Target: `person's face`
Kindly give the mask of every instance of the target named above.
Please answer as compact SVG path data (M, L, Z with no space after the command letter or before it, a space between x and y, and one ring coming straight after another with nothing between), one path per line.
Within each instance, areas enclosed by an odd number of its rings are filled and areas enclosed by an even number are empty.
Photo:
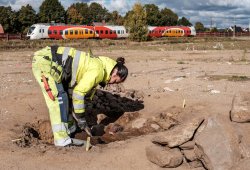
M117 75L117 70L116 68L113 72L109 81L108 84L117 84L122 82L121 78Z

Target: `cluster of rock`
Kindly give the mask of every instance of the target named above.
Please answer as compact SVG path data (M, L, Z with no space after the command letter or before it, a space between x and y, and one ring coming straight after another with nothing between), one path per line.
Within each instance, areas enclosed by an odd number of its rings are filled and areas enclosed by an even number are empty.
M250 121L250 93L241 94L235 95L230 112L230 121L227 116L219 115L210 116L205 120L202 118L193 120L189 122L182 122L182 124L171 129L170 130L158 133L152 140L152 144L146 148L146 153L148 160L156 164L161 167L174 168L180 166L183 162L191 168L196 168L212 170L235 170L248 169L250 166L250 145L249 143L250 139L248 134L249 126L245 123Z
M168 131L161 132L156 136L152 139L152 145L147 147L146 150L146 154L148 159L152 162L160 166L161 167L170 168L174 168L180 166L183 162L183 160L187 160L192 167L198 167L203 166L201 162L195 154L194 150L195 148L195 142L192 141L193 138L195 133L200 126L203 122L205 120L202 118L198 118L200 119L195 119L190 122L186 124L183 124L172 129Z

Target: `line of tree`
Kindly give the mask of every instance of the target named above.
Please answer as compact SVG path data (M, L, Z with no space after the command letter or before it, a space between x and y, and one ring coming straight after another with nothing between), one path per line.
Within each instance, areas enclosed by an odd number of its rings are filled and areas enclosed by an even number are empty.
M22 6L20 10L14 12L11 7L0 6L0 23L4 27L5 32L12 33L26 33L28 29L32 24L37 23L48 23L52 22L60 23L73 24L90 25L94 22L100 22L104 21L109 24L118 25L123 25L128 20L130 15L133 11L134 8L126 13L124 17L120 15L118 11L114 11L110 12L104 7L100 4L95 2L89 4L82 2L75 3L70 6L65 10L61 3L57 0L44 0L39 9L38 13L33 9L31 5ZM144 6L140 5L145 12L146 25L157 26L171 26L175 25L192 26L189 20L185 17L179 18L177 14L172 11L172 10L167 8L159 9L159 7L154 4L145 4Z

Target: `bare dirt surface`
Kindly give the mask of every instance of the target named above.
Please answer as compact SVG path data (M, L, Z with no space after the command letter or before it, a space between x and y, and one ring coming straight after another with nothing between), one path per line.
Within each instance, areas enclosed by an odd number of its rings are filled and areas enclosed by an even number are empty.
M114 100L115 104L111 102L105 105L99 106L94 103L96 109L92 112L95 117L106 112L113 115L117 112L121 115L111 118L104 122L105 117L100 116L95 122L103 122L105 134L101 138L103 143L96 139L91 139L96 145L86 152L84 147L69 147L61 148L51 145L51 138L48 120L48 111L40 89L32 74L31 65L32 56L35 50L13 50L0 52L0 104L0 153L1 169L122 169L135 169L152 170L161 168L147 160L145 148L151 145L151 140L154 135L161 131L167 130L193 117L217 115L223 116L225 120L229 120L229 114L234 94L249 91L250 83L249 79L250 75L249 61L250 57L250 49L226 50L198 50L187 48L183 51L172 51L164 50L164 46L155 48L143 46L137 50L121 48L123 49L96 48L92 49L94 54L108 56L115 58L121 56L126 57L126 64L129 69L129 76ZM237 124L240 128L245 141L250 144L250 124L244 124ZM191 169L185 162L176 170ZM108 94L114 94L111 89ZM116 105L120 107L115 109ZM100 99L99 95L96 100Z

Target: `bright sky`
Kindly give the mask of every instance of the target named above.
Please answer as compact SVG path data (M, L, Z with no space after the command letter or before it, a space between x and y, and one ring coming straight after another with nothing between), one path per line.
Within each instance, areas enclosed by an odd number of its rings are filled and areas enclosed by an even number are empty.
M202 22L206 27L215 26L221 28L228 27L234 25L234 23L239 26L249 27L250 17L250 0L59 0L66 10L71 4L78 2L85 2L89 3L94 2L100 3L102 5L110 11L117 10L121 15L125 15L128 10L131 10L134 3L139 2L143 4L155 4L161 9L166 7L169 8L179 15L179 17L185 17L190 20L194 24L198 21ZM11 6L13 10L19 10L22 5L30 4L37 12L43 0L0 0L0 6Z

